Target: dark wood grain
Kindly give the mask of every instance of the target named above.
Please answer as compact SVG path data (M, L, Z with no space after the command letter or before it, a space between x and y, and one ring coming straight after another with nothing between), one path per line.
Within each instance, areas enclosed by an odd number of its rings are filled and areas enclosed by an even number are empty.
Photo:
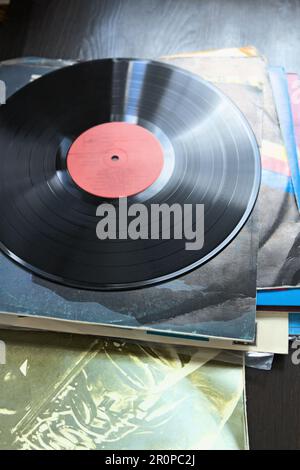
M259 450L266 449L278 450L279 449L300 449L300 365L297 366L292 364L292 350L289 356L276 356L273 368L271 372L259 371L252 369L247 369L246 377L247 389L249 431L251 448Z
M26 36L31 13L32 2L27 0L22 1L13 1L8 11L9 12L7 21L0 25L0 59L22 56L24 45L26 41Z
M300 55L298 51L300 40L300 0L269 0L264 2L260 0L31 0L13 0L13 8L24 13L23 23L19 22L17 28L15 16L11 21L16 28L9 28L9 35L3 36L0 29L0 58L13 57L18 49L19 55L35 55L52 57L89 59L113 56L148 57L156 57L170 53L195 49L226 47L251 44L257 46L261 52L267 56L273 65L283 65L289 70L300 72ZM25 23L28 25L26 38L22 32ZM29 20L28 15L31 3L33 5ZM17 50L14 41L18 41ZM17 39L12 36L17 34Z
M300 0L206 0L18 0L14 0L7 25L0 26L0 59L29 55L57 58L90 59L117 56L154 58L171 53L210 48L253 44L268 58L272 64L285 66L288 70L300 73ZM300 366L293 366L290 357L277 357L272 372L263 372L247 369L247 382L250 441L252 449L300 449Z

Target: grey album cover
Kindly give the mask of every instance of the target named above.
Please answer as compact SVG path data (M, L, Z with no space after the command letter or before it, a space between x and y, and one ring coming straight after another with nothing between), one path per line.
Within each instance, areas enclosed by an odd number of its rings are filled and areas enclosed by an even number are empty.
M247 223L232 243L210 262L188 274L175 280L152 287L124 292L104 292L78 289L56 284L33 275L14 263L4 255L0 254L0 308L1 312L43 318L54 318L78 322L100 324L125 328L138 328L182 336L227 338L250 342L255 338L257 254L259 240L257 210L255 211ZM0 65L0 79L6 82L8 96L27 83L44 74L70 63L30 59L14 63L8 63ZM261 139L263 91L250 86L246 88L238 84L231 85L227 84L223 88L232 99L243 96L243 100L248 103L248 113L247 117L255 131L259 144Z

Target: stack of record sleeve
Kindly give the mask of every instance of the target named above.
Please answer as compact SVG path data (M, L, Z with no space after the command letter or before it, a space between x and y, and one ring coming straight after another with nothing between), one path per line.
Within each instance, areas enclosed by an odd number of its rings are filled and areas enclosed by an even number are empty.
M300 197L299 151L300 145L300 77L294 73L288 73L281 67L273 67L252 47L220 50L188 54L171 58L176 62L185 61L188 67L193 68L196 60L201 67L201 61L210 65L204 68L204 77L219 85L233 88L238 85L242 85L249 90L250 88L262 91L263 104L257 104L263 108L261 142L262 172L262 186L259 198L259 244L257 278L257 307L259 312L281 312L290 313L290 334L294 335L299 330L300 290L300 219L299 215ZM249 119L249 112L245 107L244 95L237 103ZM220 67L222 72L218 73Z
M27 328L74 333L97 335L143 341L194 346L286 354L288 350L288 313L274 309L273 315L255 305L258 288L260 301L261 290L297 286L297 238L299 231L299 216L290 171L290 162L285 146L274 97L275 88L267 63L253 47L184 54L163 58L161 60L196 74L210 82L222 91L240 108L254 131L262 155L263 173L262 185L256 209L236 239L217 256L204 266L176 280L146 289L127 292L100 292L75 289L42 279L24 270L2 255L0 259L0 276L2 281L0 291L1 324L8 327ZM0 79L7 83L8 97L28 83L52 71L71 65L69 61L50 61L46 59L23 59L4 63L0 67ZM294 263L290 261L290 254L296 252Z
M210 263L194 273L149 290L147 299L148 311L144 311L144 293L130 293L127 301L121 293L91 293L57 285L32 275L1 255L0 262L0 365L0 388L0 448L29 449L221 449L248 449L245 392L245 358L243 352L287 354L289 334L300 334L300 273L300 220L299 211L300 189L299 162L300 134L300 78L295 74L286 74L282 68L271 67L254 47L244 47L182 54L159 59L194 73L214 84L239 107L252 127L261 152L262 168L262 184L257 206L238 238ZM9 95L41 76L72 63L42 59L25 59L0 64L0 80L6 81Z

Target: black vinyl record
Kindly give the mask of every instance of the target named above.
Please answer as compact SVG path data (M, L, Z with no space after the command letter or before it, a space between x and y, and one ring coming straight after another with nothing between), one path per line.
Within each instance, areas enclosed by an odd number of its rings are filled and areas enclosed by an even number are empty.
M0 246L4 253L27 269L49 280L80 288L104 290L114 290L138 288L166 281L184 274L202 265L223 250L237 235L251 214L258 195L261 173L260 155L252 130L240 112L233 103L212 85L181 69L158 62L126 59L108 59L82 63L53 72L26 86L10 98L7 104L0 108L0 159L1 163L0 186ZM128 195L128 207L134 203L142 203L149 208L154 204L204 205L205 234L203 249L186 251L186 238L169 240L137 239L98 240L96 230L99 219L96 214L97 208L102 203L113 203L117 209L118 203L114 189L121 187L123 192L119 196ZM85 155L79 155L76 146L80 141L89 145L88 132L97 128L113 130L109 138L102 133L98 141L100 161L106 151L111 164L105 160L95 173L89 171L82 181ZM106 123L124 124L145 130L145 141L140 146L138 133L124 143L118 133L118 127L104 127ZM114 180L114 164L123 166L118 173L117 184ZM75 160L78 164L73 170L71 159L72 147ZM150 150L152 143L157 152L155 162ZM162 159L158 152L157 142L162 150ZM95 164L96 152L89 161ZM136 169L137 173L131 177L129 173ZM132 150L134 166L130 164ZM103 170L107 162L109 170Z

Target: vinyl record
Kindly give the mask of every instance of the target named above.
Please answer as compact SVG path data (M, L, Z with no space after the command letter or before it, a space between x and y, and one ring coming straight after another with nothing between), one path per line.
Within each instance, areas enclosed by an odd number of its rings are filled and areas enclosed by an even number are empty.
M5 254L29 270L49 280L80 288L107 290L139 288L169 280L195 269L215 256L231 242L246 222L255 204L259 190L261 171L259 151L251 129L239 110L216 88L182 69L156 62L140 60L115 59L86 62L56 71L33 82L12 96L0 110L0 159L1 163L0 186L0 245ZM199 250L186 250L187 239L127 239L119 229L117 239L99 240L95 232L99 219L96 208L105 203L114 204L118 215L119 197L123 201L126 196L128 207L135 203L142 203L150 210L153 205L204 205L205 234L203 247Z

